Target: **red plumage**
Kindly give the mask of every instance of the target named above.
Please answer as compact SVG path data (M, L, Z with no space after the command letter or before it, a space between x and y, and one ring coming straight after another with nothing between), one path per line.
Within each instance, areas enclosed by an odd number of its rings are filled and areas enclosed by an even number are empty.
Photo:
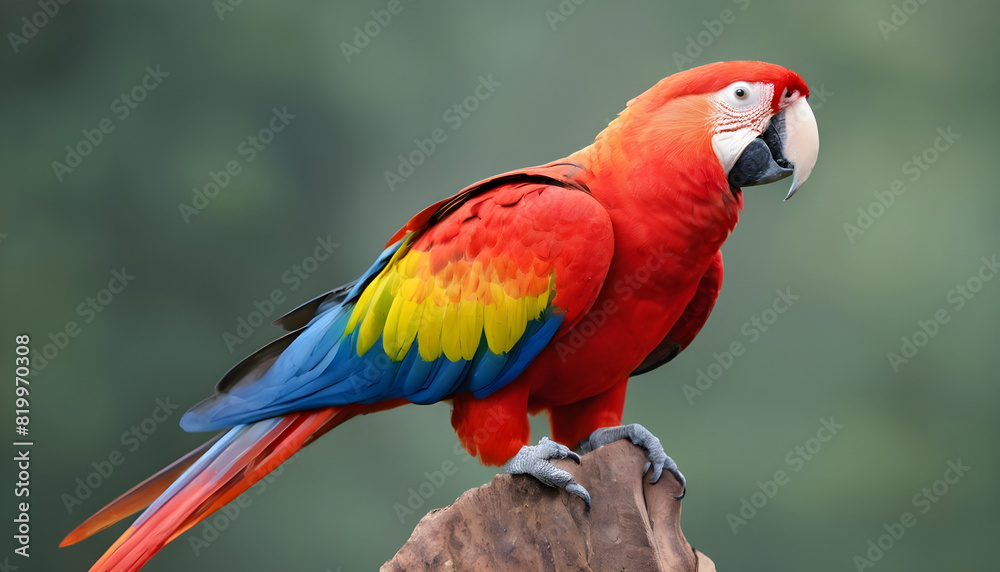
M629 375L655 368L689 345L704 324L719 293L723 272L720 248L737 223L743 202L742 191L730 185L727 172L736 159L719 134L748 126L721 118L721 91L732 85L756 86L762 95L756 112L774 115L809 94L802 78L785 68L759 62L723 62L672 75L635 99L589 146L561 160L484 180L418 213L389 240L390 247L406 239L385 266L411 265L424 281L409 290L416 300L438 288L437 295L487 305L505 296L511 300L551 293L545 316L557 315L558 329L518 376L485 396L461 391L448 395L453 404L452 423L465 448L485 463L499 465L513 457L530 438L528 413L548 412L554 439L572 448L598 428L620 425ZM226 434L172 490L166 488L198 455L183 459L115 501L68 535L63 545L79 541L163 496L94 566L94 570L135 570L163 545L235 497L311 440L351 417L406 404L405 397L364 405L355 404L288 413L274 420L256 421ZM252 383L277 362L302 329L248 359L224 379L220 392ZM341 288L278 320L284 326L299 328L351 294ZM504 324L486 323L483 332L504 328ZM400 321L398 336L404 340L406 324ZM524 349L515 343L510 354ZM508 315L493 312L498 321Z

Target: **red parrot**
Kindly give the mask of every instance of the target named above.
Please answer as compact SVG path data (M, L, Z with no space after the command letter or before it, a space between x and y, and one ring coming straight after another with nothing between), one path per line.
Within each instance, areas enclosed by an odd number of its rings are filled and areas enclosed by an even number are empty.
M737 61L710 64L669 76L633 100L590 145L561 160L485 179L420 212L392 237L374 264L355 281L320 296L275 321L289 332L239 363L218 382L215 394L187 411L180 424L187 431L227 430L110 503L68 535L61 545L76 543L143 508L149 507L90 570L137 570L164 545L230 501L315 438L352 417L412 403L452 402L452 424L465 448L484 463L531 475L591 502L586 490L548 460L580 457L569 448L591 449L624 437L647 450L653 483L665 468L683 484L684 479L657 439L637 423L620 427L628 378L665 364L693 341L714 306L724 275L720 247L736 225L744 201L741 188L793 176L789 198L809 176L818 155L818 132L803 78L788 69L764 62ZM528 415L546 411L553 437L530 447Z

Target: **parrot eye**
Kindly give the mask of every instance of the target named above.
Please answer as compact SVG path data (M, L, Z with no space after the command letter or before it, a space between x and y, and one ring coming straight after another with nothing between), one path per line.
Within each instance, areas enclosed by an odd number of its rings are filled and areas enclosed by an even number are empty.
M740 81L729 85L722 90L716 93L715 97L721 102L731 107L738 109L744 109L755 106L761 98L761 84L750 83L744 81Z

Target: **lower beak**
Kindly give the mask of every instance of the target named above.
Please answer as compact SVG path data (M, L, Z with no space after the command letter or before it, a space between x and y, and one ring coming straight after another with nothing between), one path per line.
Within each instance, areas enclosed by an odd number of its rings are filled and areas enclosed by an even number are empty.
M765 184L792 176L792 185L785 200L789 199L807 179L817 160L819 143L818 130L814 115L805 98L800 98L772 118L765 132L750 142L728 174L729 184L735 188Z

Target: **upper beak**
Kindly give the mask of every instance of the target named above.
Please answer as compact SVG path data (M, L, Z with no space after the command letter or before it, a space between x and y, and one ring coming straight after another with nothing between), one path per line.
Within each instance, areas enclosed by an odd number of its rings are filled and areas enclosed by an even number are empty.
M814 114L805 98L800 98L772 118L766 130L746 147L730 171L728 177L730 185L737 188L768 183L792 176L792 185L785 199L789 199L807 179L817 160L819 144L818 130Z

